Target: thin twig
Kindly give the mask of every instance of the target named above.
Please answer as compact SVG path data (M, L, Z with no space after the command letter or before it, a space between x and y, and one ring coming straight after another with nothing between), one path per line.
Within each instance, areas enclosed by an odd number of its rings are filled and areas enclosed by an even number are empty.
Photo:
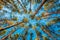
M26 9L19 0L18 1L19 5L20 4L24 11L28 11Z
M58 11L49 12L52 14L60 14L60 10Z
M30 1L30 9L29 9L31 12L31 0Z

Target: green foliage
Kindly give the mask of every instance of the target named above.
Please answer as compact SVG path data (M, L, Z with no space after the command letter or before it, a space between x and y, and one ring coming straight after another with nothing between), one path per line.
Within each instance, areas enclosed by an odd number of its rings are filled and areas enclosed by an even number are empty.
M18 19L19 18L16 17L12 18L12 20L17 21Z
M48 10L54 7L55 4L53 3L57 0L50 0L44 4L44 10Z
M44 10L47 10L53 7L53 5L52 7L53 3L49 4L51 3L45 3L44 6Z
M37 24L36 22L36 26L39 26L38 22Z
M15 40L17 40L19 36L19 34L15 34L15 36L14 34Z
M42 1L40 0L36 0L36 3L40 3Z
M57 19L53 19L53 21L58 22L60 22L60 18L55 18Z
M33 4L40 3L42 1L40 0L30 0L27 2L31 2Z
M60 32L60 30L57 31Z
M49 40L47 37L43 36L43 40Z
M60 34L56 34L56 36L60 37Z
M6 30L4 30L0 32L0 36L4 35L6 32Z
M35 15L31 15L30 18L33 19L35 18Z
M26 23L28 22L28 18L24 18L22 21Z
M15 34L12 36L13 35L9 36L8 35L8 40L18 40L19 34Z
M60 22L60 18L57 18L52 20L48 22L47 21L47 26L49 26L58 22Z

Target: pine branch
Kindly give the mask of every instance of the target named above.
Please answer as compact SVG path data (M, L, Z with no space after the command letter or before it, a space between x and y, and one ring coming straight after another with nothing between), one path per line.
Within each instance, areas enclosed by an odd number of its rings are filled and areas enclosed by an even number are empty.
M45 3L47 0L42 0L42 2L39 6L35 11L33 15L30 16L33 20L35 16L41 8Z
M54 39L54 37L49 33L52 31L48 31L49 28L48 27L41 24L38 25L42 27L41 28L44 32L48 34L48 36L49 36ZM47 28L48 28L48 29L47 30Z
M42 17L47 17L53 14L60 14L60 11L54 11L52 12L47 12L44 14L42 14Z
M16 30L15 29L13 30L6 36L1 39L2 40L4 40L10 36L12 35L10 34L13 34Z
M35 9L34 15L36 15L41 8L45 3L47 0L42 0L42 2L36 10Z
M46 33L52 38L54 38L50 33L50 32L46 30L46 29L43 25L41 29Z
M1 28L0 31L2 31L9 28L16 26L22 23L23 22L20 22L15 24L5 27L7 28Z

